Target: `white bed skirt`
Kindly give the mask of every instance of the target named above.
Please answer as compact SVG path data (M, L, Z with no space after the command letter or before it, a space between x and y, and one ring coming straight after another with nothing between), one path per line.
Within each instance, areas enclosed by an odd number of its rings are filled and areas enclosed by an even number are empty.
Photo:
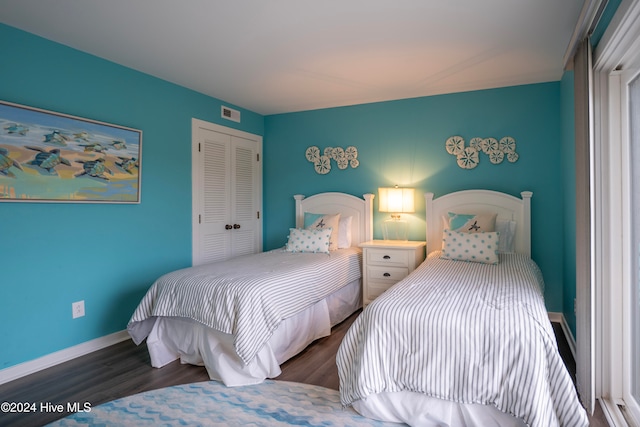
M277 377L281 372L279 365L300 352L316 339L330 335L331 327L341 322L361 307L361 280L358 279L302 312L283 321L267 343L259 352L250 364L245 365L234 351L232 335L219 332L187 318L166 317L147 319L154 323L147 338L147 345L153 367L159 368L179 358L181 363L205 366L211 379L221 381L228 386L235 386L257 384L268 378Z
M352 406L357 412L366 417L388 422L405 423L411 426L429 427L452 426L479 427L526 427L524 421L511 415L507 414L492 406L487 406L479 404L463 404L426 396L422 394L408 391L386 392L367 396L365 399L355 401Z

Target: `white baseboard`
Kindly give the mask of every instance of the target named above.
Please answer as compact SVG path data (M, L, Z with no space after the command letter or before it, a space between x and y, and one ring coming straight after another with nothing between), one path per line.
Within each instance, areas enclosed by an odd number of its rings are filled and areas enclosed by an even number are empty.
M128 332L124 330L58 351L27 362L22 363L0 370L0 384L4 384L22 377L62 363L87 354L118 343L130 339Z
M574 359L576 359L576 342L574 337L563 313L552 312L548 312L548 315L551 322L559 323L561 326L564 335L567 341Z

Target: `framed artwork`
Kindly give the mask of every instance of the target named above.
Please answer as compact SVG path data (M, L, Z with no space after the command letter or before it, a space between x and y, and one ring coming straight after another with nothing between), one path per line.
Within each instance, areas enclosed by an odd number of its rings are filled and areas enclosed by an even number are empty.
M142 131L138 130L11 103L0 101L0 201L26 202L123 203L140 203Z

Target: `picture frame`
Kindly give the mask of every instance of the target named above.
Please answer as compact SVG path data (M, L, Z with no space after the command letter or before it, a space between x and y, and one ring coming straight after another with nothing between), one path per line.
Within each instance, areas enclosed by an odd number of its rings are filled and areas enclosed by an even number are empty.
M118 203L139 204L141 199L141 175L142 131L135 129L27 106L0 100L0 202L61 202L84 203Z

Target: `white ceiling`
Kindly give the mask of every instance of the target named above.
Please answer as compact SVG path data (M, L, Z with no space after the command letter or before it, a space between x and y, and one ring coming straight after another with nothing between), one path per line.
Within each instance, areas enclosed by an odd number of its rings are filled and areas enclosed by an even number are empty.
M166 80L264 115L558 80L562 77L563 58L582 8L582 0L195 0L0 0L0 22ZM5 52L4 61L11 56Z

